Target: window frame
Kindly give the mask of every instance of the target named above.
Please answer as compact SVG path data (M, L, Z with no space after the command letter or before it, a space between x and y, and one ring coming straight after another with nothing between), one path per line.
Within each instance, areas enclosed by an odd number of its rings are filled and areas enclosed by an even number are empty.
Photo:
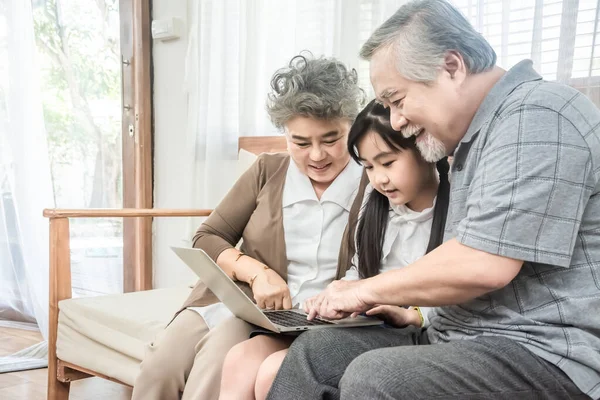
M123 184L123 208L153 208L153 136L152 65L151 8L151 0L119 0L120 20L120 36L122 67L122 152ZM137 217L123 219L123 291L128 292L152 289L152 217Z

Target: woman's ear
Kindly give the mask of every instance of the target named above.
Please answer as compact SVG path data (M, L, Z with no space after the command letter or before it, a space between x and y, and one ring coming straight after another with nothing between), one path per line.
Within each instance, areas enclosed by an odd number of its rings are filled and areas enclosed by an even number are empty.
M286 130L283 134L286 140L286 149L289 154L290 152L290 141L288 133L286 128Z

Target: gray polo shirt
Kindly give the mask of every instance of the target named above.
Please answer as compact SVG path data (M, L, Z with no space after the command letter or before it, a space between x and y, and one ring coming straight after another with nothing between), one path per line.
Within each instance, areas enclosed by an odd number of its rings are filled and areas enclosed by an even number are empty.
M451 192L445 239L455 238L464 245L483 251L525 261L521 271L508 286L464 304L434 309L430 318L429 339L434 342L468 339L481 335L500 335L516 340L531 351L564 371L581 390L593 398L600 397L600 110L581 93L567 86L544 81L533 69L530 61L523 61L506 73L490 92L478 110L465 136L455 151L451 177Z

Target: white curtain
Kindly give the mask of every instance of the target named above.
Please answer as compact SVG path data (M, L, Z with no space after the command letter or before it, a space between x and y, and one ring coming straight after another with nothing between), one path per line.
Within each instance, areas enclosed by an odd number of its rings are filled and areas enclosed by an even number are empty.
M53 207L53 203L46 138L41 101L31 5L29 1L0 0L0 245L0 324L9 320L37 324L43 336L47 339L48 325L48 223L42 216L42 208Z
M278 69L285 66L293 56L307 49L317 56L335 56L359 72L361 86L369 93L368 65L358 59L358 52L361 44L375 28L395 11L405 0L204 0L190 1L190 28L189 45L186 63L187 68L188 118L187 129L188 149L187 160L190 166L190 207L214 207L231 185L239 172L236 166L238 136L279 134L272 126L265 111L265 103L271 76Z
M309 50L315 55L335 56L358 71L360 84L370 98L372 91L369 81L368 63L358 59L359 48L376 28L407 1L401 0L198 0L190 2L190 31L186 64L187 73L186 88L188 95L187 147L189 151L185 158L189 168L189 206L213 208L234 181L239 172L235 167L238 137L248 135L278 135L268 120L265 110L265 101L271 75L302 50ZM498 65L508 69L524 58L533 58L536 69L548 80L556 80L577 87L600 106L600 37L598 33L600 0L452 0L492 45L498 54ZM196 228L198 220L189 224L190 231Z

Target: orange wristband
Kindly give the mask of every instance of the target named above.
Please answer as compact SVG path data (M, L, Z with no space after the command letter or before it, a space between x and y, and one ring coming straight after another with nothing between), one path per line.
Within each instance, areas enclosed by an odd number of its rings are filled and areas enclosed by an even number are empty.
M418 314L420 319L420 327L423 327L424 323L424 317L422 313L422 312L419 307L413 307L414 310L417 311Z

